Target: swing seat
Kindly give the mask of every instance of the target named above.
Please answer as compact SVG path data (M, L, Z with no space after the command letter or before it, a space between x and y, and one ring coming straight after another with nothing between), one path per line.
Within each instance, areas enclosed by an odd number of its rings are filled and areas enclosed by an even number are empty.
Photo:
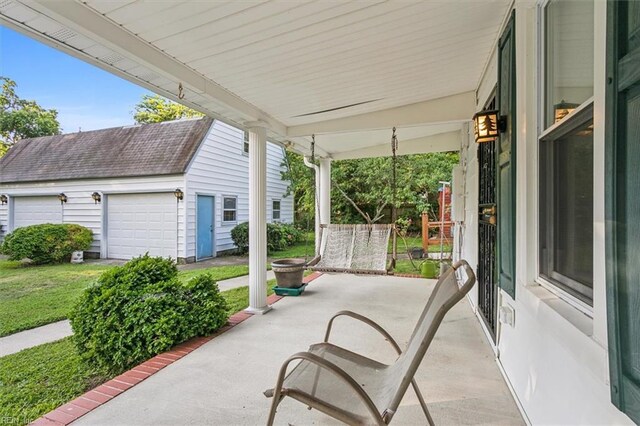
M391 274L391 264L387 264L387 257L388 245L391 232L395 226L391 224L330 224L321 226L321 236L320 255L313 259L308 265L308 269L313 271L324 272L366 274Z

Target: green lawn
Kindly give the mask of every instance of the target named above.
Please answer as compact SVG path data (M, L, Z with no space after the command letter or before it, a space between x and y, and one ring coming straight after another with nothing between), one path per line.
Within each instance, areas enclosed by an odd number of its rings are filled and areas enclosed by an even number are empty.
M419 235L417 236L410 236L406 238L406 241L409 249L416 247L421 249L422 245L422 239ZM400 238L398 238L398 253L406 253L406 249L403 240ZM438 244L429 246L429 252L434 253L440 251L440 247L439 242ZM447 253L451 252L452 248L451 246L445 242L443 245L443 252ZM389 243L388 249L388 253L392 253L392 238L390 238Z
M414 268L411 263L409 259L400 259L396 261L396 265L394 271L394 272L398 273L415 274L420 274L420 271ZM413 261L419 269L421 260Z
M305 257L309 260L313 259L315 255L315 245L312 239L309 243L308 247L306 247L302 244L295 245L284 250L275 252L269 253L268 257L271 259L298 258L304 259Z
M85 288L95 281L100 274L112 266L92 263L77 265L65 264L59 265L22 267L16 262L0 260L0 336L43 325L66 318L76 299ZM204 273L211 273L216 280L223 280L248 274L248 265L232 265L185 271L181 271L179 275L183 281ZM271 259L292 258L303 258L312 259L314 255L314 244L313 233L308 233L307 240L281 251L269 254ZM399 261L396 272L410 272L414 271L407 261ZM409 247L418 247L422 244L419 235L408 238ZM398 253L405 253L404 245L399 241ZM430 252L439 252L439 246L430 246ZM449 252L452 248L445 245L445 251Z
M0 336L4 336L12 333L46 324L66 318L70 309L83 290L97 279L99 275L112 266L87 263L79 265L64 264L56 265L21 267L18 263L4 260L0 262ZM216 280L222 280L248 274L248 265L232 265L215 267L204 269L181 271L178 276L185 281L195 276L206 273L212 274Z
M248 265L228 265L226 266L217 266L209 268L191 270L179 272L179 279L185 282L194 277L207 273L213 276L215 281L219 281L249 274Z
M27 424L47 412L73 399L108 379L97 375L84 365L73 344L71 338L66 338L59 341L34 347L0 359L0 417L10 424Z
M0 262L0 336L46 324L66 318L68 311L80 293L104 271L111 267L107 265L85 264L78 265L66 264L51 266L43 266L21 267L18 263L4 260Z
M82 362L70 338L66 338L59 341L27 349L15 354L0 358L0 419L12 419L7 423L26 424L53 409L71 400L111 378L97 375ZM229 306L228 311L230 315L247 307L249 302L248 286L222 292ZM272 294L275 280L269 280L268 285L268 294ZM189 271L202 274L207 270Z

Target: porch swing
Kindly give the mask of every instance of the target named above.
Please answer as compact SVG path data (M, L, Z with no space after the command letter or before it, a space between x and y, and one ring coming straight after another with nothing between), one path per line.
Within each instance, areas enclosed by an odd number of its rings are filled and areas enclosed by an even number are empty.
M320 224L320 248L314 259L307 263L307 270L322 272L388 275L393 273L397 257L397 239L395 224L397 217L396 203L397 181L397 155L398 141L396 135L396 129L394 126L391 140L392 158L392 188L391 224ZM390 238L393 238L392 260L387 264L387 250ZM311 163L315 161L315 135L312 135L311 152ZM317 195L315 198L316 210L319 203Z

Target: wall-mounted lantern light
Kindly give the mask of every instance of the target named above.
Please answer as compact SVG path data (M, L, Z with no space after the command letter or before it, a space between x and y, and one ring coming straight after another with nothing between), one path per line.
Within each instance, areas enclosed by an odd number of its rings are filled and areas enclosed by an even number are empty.
M475 139L477 143L481 143L494 141L498 136L500 132L506 130L506 117L499 116L497 110L487 110L485 111L481 111L475 114L473 118L474 122L474 129Z
M94 200L95 204L101 202L101 194L97 192L93 192L91 195L91 198Z
M60 193L57 198L60 200L61 204L63 204L67 202L68 201L68 197L63 193Z
M8 199L7 195L3 194L1 195L0 196L0 204L4 205L8 203Z
M580 104L568 103L564 99L559 103L554 105L554 124L560 121L566 116L575 110Z
M178 188L174 191L174 194L178 202L184 199L184 194L182 190Z

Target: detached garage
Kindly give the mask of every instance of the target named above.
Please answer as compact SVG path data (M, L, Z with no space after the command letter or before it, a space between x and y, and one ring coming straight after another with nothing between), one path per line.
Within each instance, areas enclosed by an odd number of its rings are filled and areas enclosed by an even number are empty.
M236 224L248 220L248 148L243 130L207 118L131 126L22 140L12 147L0 161L0 193L6 201L0 205L0 240L9 232L20 227L43 223L75 223L92 229L95 242L86 256L119 259L128 259L146 253L156 256L170 257L185 262L207 259L234 248L229 232ZM293 222L293 198L286 195L288 182L280 180L284 153L280 146L268 144L269 178L267 184L267 202L270 215L283 222ZM274 214L271 210L274 205L280 209Z

